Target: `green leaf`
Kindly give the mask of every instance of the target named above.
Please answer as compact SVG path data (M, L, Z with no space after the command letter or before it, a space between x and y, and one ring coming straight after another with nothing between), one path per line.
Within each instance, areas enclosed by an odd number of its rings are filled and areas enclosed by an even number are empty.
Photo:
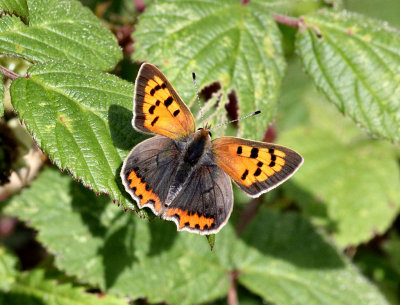
M243 237L247 247L234 249L235 262L240 272L238 281L252 292L275 304L333 304L337 305L362 304L388 304L378 290L359 274L357 269L353 267L343 255L332 247L304 218L292 213L283 214L263 209L246 230Z
M223 98L212 111L212 123L226 121L226 113L224 106L228 101L228 95L234 91L242 116L261 109L264 113L250 120L240 121L243 136L261 140L269 123L274 116L285 65L281 44L281 35L266 5L259 1L251 1L246 5L242 5L236 0L221 1L217 0L206 0L194 1L179 0L175 1L164 1L148 7L140 17L134 36L135 46L134 59L145 60L159 65L183 99L188 103L195 95L191 75L195 71L200 89L214 82L220 82Z
M385 0L375 1L371 0L367 1L359 0L345 0L345 7L347 10L357 12L364 15L382 20L389 22L392 26L400 27L400 20L398 17L398 13L400 10L400 2L397 0Z
M16 268L17 262L17 258L6 251L6 249L2 247L0 247L0 291L8 291L13 283L15 282L17 273Z
M383 244L383 248L389 258L389 260L393 266L394 270L398 273L400 278L400 238L399 234L394 231L389 236L388 240Z
M360 269L364 274L371 278L392 305L399 305L400 301L398 297L398 285L400 282L400 273L396 272L391 263L390 259L387 255L383 255L380 251L372 251L367 248L360 247L357 251L354 259L355 263Z
M303 24L297 36L297 48L306 70L311 76L317 86L339 110L370 133L400 143L400 76L398 67L400 66L400 36L399 31L385 24L350 12L330 12L326 11L304 17Z
M174 224L157 219L149 223L141 221L130 213L124 214L103 197L94 197L92 193L66 176L47 168L29 188L19 195L13 197L4 212L19 217L38 231L37 237L55 256L56 265L70 274L108 291L133 298L146 298L150 303L165 302L173 304L196 304L208 302L226 296L230 284L229 273L237 271L239 283L264 299L278 305L309 304L387 304L379 292L360 275L357 270L304 219L294 214L283 214L262 209L240 238L236 237L230 222L218 235L218 242L212 252L204 236L187 233L178 233Z
M28 8L26 0L0 0L0 11L5 11L11 14L14 14L21 17L22 19L27 20L28 20L29 14Z
M0 86L0 117L3 117L4 115L4 95L5 91L3 81L3 76L1 72L0 73L0 81L1 79Z
M19 196L14 196L5 213L16 215L38 230L38 238L55 256L56 265L71 275L75 275L81 280L120 295L126 295L132 298L146 297L152 303L166 301L173 304L196 304L224 296L228 289L226 270L219 265L204 236L189 234L178 234L175 224L155 219L151 223L141 220L130 212L125 214L111 203L104 195L98 197L70 178L52 169L42 172L31 188L26 190Z
M29 16L29 24L25 24L21 19L16 16L3 15L0 19L0 52L17 56L33 62L42 62L52 60L67 60L101 70L111 70L122 57L122 53L114 36L89 9L85 8L77 0L28 0Z
M107 193L126 207L132 207L120 180L120 170L123 160L134 145L144 139L143 135L133 131L131 124L132 114L133 88L131 84L112 75L66 63L50 63L33 66L28 70L29 78L18 78L12 83L11 90L12 104L39 145L61 169L68 169L78 179L95 191Z
M25 274L20 274L17 280L13 285L11 291L8 293L0 293L0 304L24 304L28 305L32 304L61 305L67 305L71 304L82 305L123 305L129 304L125 300L109 295L101 295L97 296L93 294L85 293L83 288L79 287L74 287L68 283L59 284L54 280L45 279L44 271L39 269Z
M335 7L339 7L341 6L340 2L343 0L328 0L324 1L306 0L253 0L250 2L256 2L261 5L266 9L272 12L292 16L301 16L308 13L315 11L323 7L324 5L329 4Z
M284 186L300 205L306 214L313 217L315 221L324 225L331 231L337 242L341 247L358 244L367 241L376 235L384 233L389 227L396 216L400 206L399 169L394 149L390 143L369 139L334 109L323 104L316 94L309 94L302 98L308 101L302 105L307 107L309 112L309 122L283 133L279 139L279 143L287 145L300 153L304 157L305 163L288 184Z

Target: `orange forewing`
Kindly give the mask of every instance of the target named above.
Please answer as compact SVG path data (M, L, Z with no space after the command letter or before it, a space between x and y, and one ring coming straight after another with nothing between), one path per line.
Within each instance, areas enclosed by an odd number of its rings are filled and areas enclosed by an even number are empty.
M301 164L303 160L299 154L288 148L281 146L269 143L248 140L232 137L217 138L213 142L213 150L216 164L221 168L245 191L252 196L256 196L269 190L280 184L291 176Z
M143 64L138 74L135 87L134 111L135 115L133 121L134 127L140 131L147 133L153 133L165 136L174 139L184 138L195 131L195 123L192 114L163 74L154 66L150 64Z

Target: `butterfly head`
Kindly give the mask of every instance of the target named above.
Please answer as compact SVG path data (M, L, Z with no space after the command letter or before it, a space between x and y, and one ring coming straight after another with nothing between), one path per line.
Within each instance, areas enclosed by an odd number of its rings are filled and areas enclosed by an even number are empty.
M203 128L198 128L197 132L202 135L202 136L206 138L210 138L211 140L212 135L211 130L210 132L211 127L212 126L207 123L206 124Z

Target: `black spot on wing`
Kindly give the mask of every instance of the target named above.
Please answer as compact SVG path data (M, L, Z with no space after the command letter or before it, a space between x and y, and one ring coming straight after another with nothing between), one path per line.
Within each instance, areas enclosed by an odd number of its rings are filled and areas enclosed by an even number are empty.
M254 147L254 148L251 149L251 151L250 158L257 158L258 156L259 149Z
M164 103L167 108L172 104L173 100L173 99L170 95L164 102Z
M247 168L242 175L241 178L243 180L245 180L249 172Z
M242 146L238 146L237 150L237 154L239 155L242 154Z
M155 126L154 125L157 121L159 118L159 116L158 116L156 117L155 117L151 123L151 126Z

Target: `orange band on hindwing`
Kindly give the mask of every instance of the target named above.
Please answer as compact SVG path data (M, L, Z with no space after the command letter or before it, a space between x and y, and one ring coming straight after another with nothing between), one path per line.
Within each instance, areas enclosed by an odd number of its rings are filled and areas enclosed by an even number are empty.
M129 187L133 190L136 196L140 201L140 205L142 206L147 203L153 203L156 211L160 213L162 205L158 196L154 193L152 191L148 185L145 181L142 181L142 179L138 177L138 176L133 169L129 174L128 179L130 183Z
M166 215L167 216L171 217L172 216L178 216L179 218L179 229L181 229L185 226L188 226L193 229L198 229L203 230L211 227L214 222L214 218L208 218L202 215L199 216L197 213L190 215L189 214L188 210L182 210L178 208L171 208L167 210Z

